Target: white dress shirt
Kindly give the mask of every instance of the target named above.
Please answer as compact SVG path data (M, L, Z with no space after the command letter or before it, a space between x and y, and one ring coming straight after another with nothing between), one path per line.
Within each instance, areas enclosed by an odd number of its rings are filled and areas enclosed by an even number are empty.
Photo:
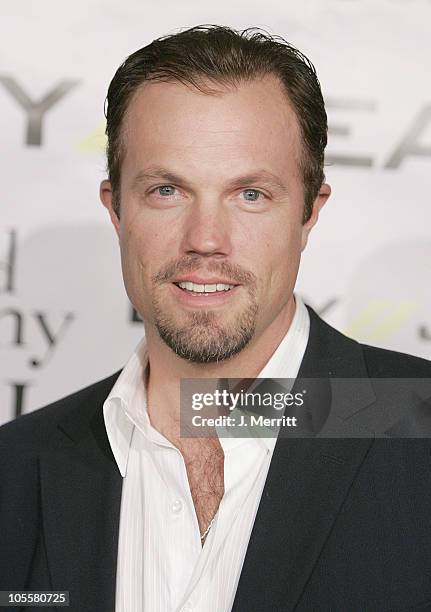
M144 336L122 371L103 406L107 435L123 481L120 517L115 612L229 612L232 607L251 533L276 441L276 437L232 438L219 438L224 454L224 494L212 526L202 547L199 528L184 461L181 452L151 425L147 411L144 378L148 362ZM296 308L290 328L258 377L263 378L296 378L307 345L309 333L309 314L300 297L295 294Z

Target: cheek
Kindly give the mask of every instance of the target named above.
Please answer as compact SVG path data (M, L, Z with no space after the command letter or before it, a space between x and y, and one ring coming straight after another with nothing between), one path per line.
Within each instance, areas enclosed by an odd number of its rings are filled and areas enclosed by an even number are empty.
M276 225L271 224L270 228L264 226L257 227L251 232L249 232L244 243L252 259L259 265L259 261L270 267L278 268L280 264L297 258L301 248L301 233L300 228L293 227L291 224L281 222Z
M140 287L147 274L148 263L151 259L151 245L144 234L134 226L125 224L121 229L120 234L120 239L121 259L123 275L125 283L129 290L133 291L134 287Z
M143 218L138 215L134 215L133 217L125 218L120 230L120 240L126 253L129 255L132 260L136 259L142 263L147 263L161 245L163 236L162 228L146 222Z
M267 291L284 294L286 290L291 288L292 283L294 284L298 271L301 251L301 231L286 224L285 229L279 227L276 232L272 232L265 235L261 241L258 249L256 249L255 259L258 266L261 266L261 276Z

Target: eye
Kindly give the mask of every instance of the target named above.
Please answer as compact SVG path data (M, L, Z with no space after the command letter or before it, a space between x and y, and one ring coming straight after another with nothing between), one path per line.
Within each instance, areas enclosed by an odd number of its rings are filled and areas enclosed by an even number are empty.
M169 196L173 195L176 190L176 188L171 185L163 185L155 188L150 192L153 193L157 192L157 195L165 196Z
M254 202L257 201L263 198L259 198L259 196L264 196L264 194L259 190L250 188L242 191L241 193L245 194L245 200L250 202Z

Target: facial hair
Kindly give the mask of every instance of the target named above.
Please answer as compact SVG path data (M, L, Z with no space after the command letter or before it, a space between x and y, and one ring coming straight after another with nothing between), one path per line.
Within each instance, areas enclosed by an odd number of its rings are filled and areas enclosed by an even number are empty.
M155 325L161 338L174 353L182 358L195 363L212 363L226 360L243 350L254 336L256 325L258 307L254 297L250 299L243 311L237 314L233 323L225 326L220 320L220 314L210 311L199 311L188 313L188 322L184 325L180 325L165 311L160 300L153 296L153 308Z
M220 311L205 310L183 313L187 318L187 322L183 324L176 323L175 315L170 315L166 309L163 291L159 291L160 287L169 282L181 273L196 271L201 261L199 257L189 256L178 262L172 259L160 272L153 277L154 287L152 294L152 302L154 321L157 330L161 338L172 351L180 357L194 363L212 363L226 360L243 350L254 336L257 322L258 305L256 297L256 278L252 273L232 264L226 262L220 263L208 262L207 271L216 273L240 283L248 295L247 305L236 316L233 322L229 324L222 321L223 316Z

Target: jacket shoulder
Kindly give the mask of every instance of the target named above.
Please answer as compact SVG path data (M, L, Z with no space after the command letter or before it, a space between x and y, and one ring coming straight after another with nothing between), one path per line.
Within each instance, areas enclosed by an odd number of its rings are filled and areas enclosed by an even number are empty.
M121 369L110 376L98 381L34 411L20 416L0 427L0 445L15 448L24 446L28 447L43 448L49 441L52 434L56 429L58 424L65 419L70 418L78 420L84 419L88 421L93 412L91 405L95 408L107 397L121 371Z
M405 378L431 378L431 361L419 357L404 353L376 347L364 344L361 344L368 373L370 377Z
M306 365L305 370L313 372L335 372L340 377L356 376L357 372L361 372L362 376L367 375L371 378L375 377L396 378L431 378L431 361L405 353L377 347L358 342L325 322L310 306L306 304L310 318L310 330L309 341L304 358Z

